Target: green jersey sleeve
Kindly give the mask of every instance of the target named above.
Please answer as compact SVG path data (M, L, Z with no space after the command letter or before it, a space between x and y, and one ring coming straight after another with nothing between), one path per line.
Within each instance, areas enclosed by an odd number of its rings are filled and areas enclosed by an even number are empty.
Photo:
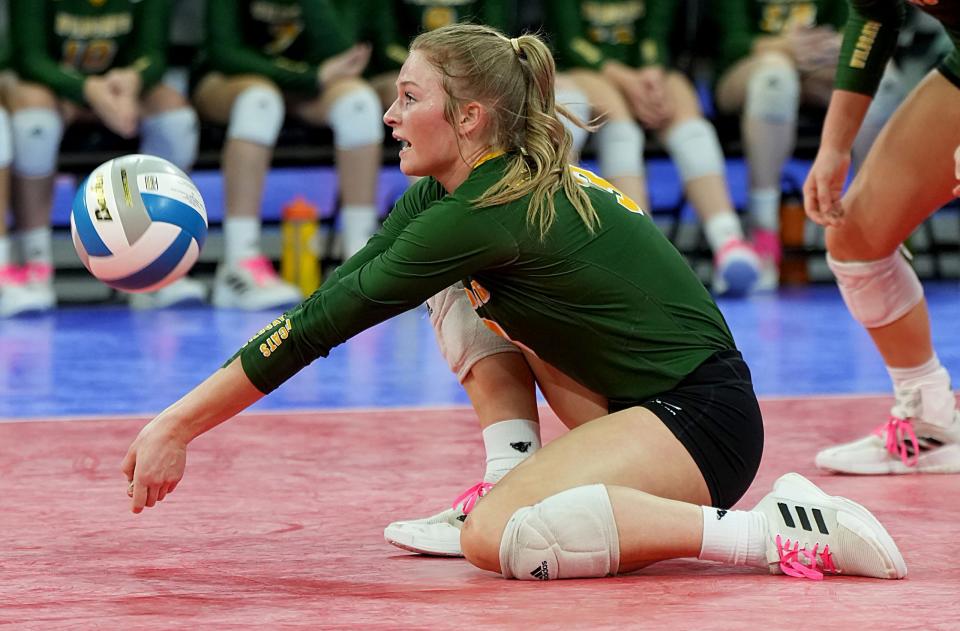
M639 50L636 56L640 66L654 65L667 66L670 60L669 43L678 6L677 0L658 0L647 4L648 12L642 23L642 31L639 43Z
M141 75L142 90L146 90L159 83L167 69L166 59L170 24L170 3L166 0L143 0L136 14L136 29L137 35L131 67Z
M556 0L549 14L551 31L554 36L554 46L562 66L569 67L581 67L599 70L606 60L601 49L588 40L583 31L583 26L579 11L579 0Z
M846 26L837 70L835 86L839 89L870 95L874 94L881 79L887 63L895 49L900 29L905 19L905 9L902 0L850 0L850 13Z
M720 33L719 50L722 66L726 66L750 54L755 36L755 29L751 27L751 19L750 4L753 0L715 0L712 4L714 8L714 22L718 25Z
M380 0L336 0L336 6L344 27L353 40L367 42L372 45L371 61L368 67L368 75L399 69L408 56L408 42L400 33L398 27L398 19L394 3Z
M328 1L302 1L298 3L302 14L297 21L286 24L254 24L244 21L251 4L248 0L209 0L207 12L207 54L210 68L228 74L258 74L269 78L282 88L315 95L319 91L318 69L322 61L346 49L350 43L346 38L337 13ZM288 57L284 54L292 50L300 54ZM259 28L268 32L253 32L253 28ZM256 41L262 41L265 46L257 47ZM296 44L301 39L305 42L301 47Z
M269 393L319 356L326 356L332 348L366 329L423 303L426 299L476 270L507 262L516 255L516 244L510 233L479 210L473 210L454 197L434 201L422 208L435 184L429 181L402 198L379 234L356 256L346 263L311 297L258 333L238 352L246 375L261 392Z

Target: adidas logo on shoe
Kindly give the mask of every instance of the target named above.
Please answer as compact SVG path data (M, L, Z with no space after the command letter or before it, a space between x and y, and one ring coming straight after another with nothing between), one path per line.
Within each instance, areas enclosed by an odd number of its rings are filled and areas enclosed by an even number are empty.
M802 529L812 533L813 530L806 509L802 506L796 505L793 508L797 515ZM784 522L787 527L792 528L796 528L796 523L788 505L782 502L778 502L777 505ZM825 523L821 510L817 508L812 508L811 512L816 523L820 533L826 535L830 534Z

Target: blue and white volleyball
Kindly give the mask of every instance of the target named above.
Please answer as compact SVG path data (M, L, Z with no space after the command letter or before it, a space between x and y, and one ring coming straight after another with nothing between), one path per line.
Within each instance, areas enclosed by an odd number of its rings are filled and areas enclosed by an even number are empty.
M128 292L141 292L157 290L177 280L189 271L196 261L205 241L208 226L205 205L195 184L183 171L164 159L147 155L127 155L109 161L97 167L79 187L74 200L71 215L71 231L76 250L85 267L97 278L109 286Z

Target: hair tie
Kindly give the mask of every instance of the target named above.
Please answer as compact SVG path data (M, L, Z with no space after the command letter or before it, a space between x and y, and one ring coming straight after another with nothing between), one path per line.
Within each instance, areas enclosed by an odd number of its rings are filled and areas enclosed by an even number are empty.
M509 40L513 48L516 55L522 58L523 54L519 43L518 38L510 38Z

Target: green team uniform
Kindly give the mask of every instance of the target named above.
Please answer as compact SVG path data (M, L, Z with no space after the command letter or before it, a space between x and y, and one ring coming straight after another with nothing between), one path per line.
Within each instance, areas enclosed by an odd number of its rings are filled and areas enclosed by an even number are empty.
M355 40L372 42L374 49L368 74L372 75L399 69L407 57L409 44L418 34L459 22L466 22L486 24L506 33L511 32L506 0L335 0L346 27Z
M22 0L12 0L11 27L16 52L15 63L21 78L49 86L58 95L80 103L84 102L83 86L86 76L101 74L116 67L131 67L140 73L144 91L159 82L166 69L166 52L170 8L167 0Z
M871 95L876 91L887 63L897 44L900 29L905 19L905 6L902 0L850 0L851 12L844 36L836 79L836 88ZM960 0L942 0L936 5L916 5L922 10L937 19L944 27L954 44L954 49L940 65L939 70L951 81L960 88Z
M615 60L633 67L652 65L667 65L669 61L668 42L678 4L677 0L556 0L548 15L547 25L555 49L558 66L563 69L578 67L599 70L606 61Z
M202 70L217 71L227 75L252 74L264 76L275 82L281 89L315 95L319 92L318 73L320 64L327 59L346 50L353 41L348 37L330 0L209 0L207 10L207 36Z
M420 304L441 290L462 280L480 314L492 326L587 387L614 401L635 401L670 390L715 352L736 348L731 333L712 298L679 253L647 215L628 210L628 205L603 180L583 170L574 170L590 197L601 223L592 235L562 193L556 194L557 218L543 240L526 219L529 196L501 206L475 208L471 202L502 178L506 159L495 157L479 165L452 195L432 178L421 179L401 197L382 228L360 252L338 268L312 296L261 331L238 352L246 375L261 392L269 393L310 362L365 329Z
M717 68L718 76L732 64L750 54L756 39L763 36L778 36L793 28L801 27L830 26L839 32L843 29L848 13L846 0L714 0L715 20L720 29L720 53Z

